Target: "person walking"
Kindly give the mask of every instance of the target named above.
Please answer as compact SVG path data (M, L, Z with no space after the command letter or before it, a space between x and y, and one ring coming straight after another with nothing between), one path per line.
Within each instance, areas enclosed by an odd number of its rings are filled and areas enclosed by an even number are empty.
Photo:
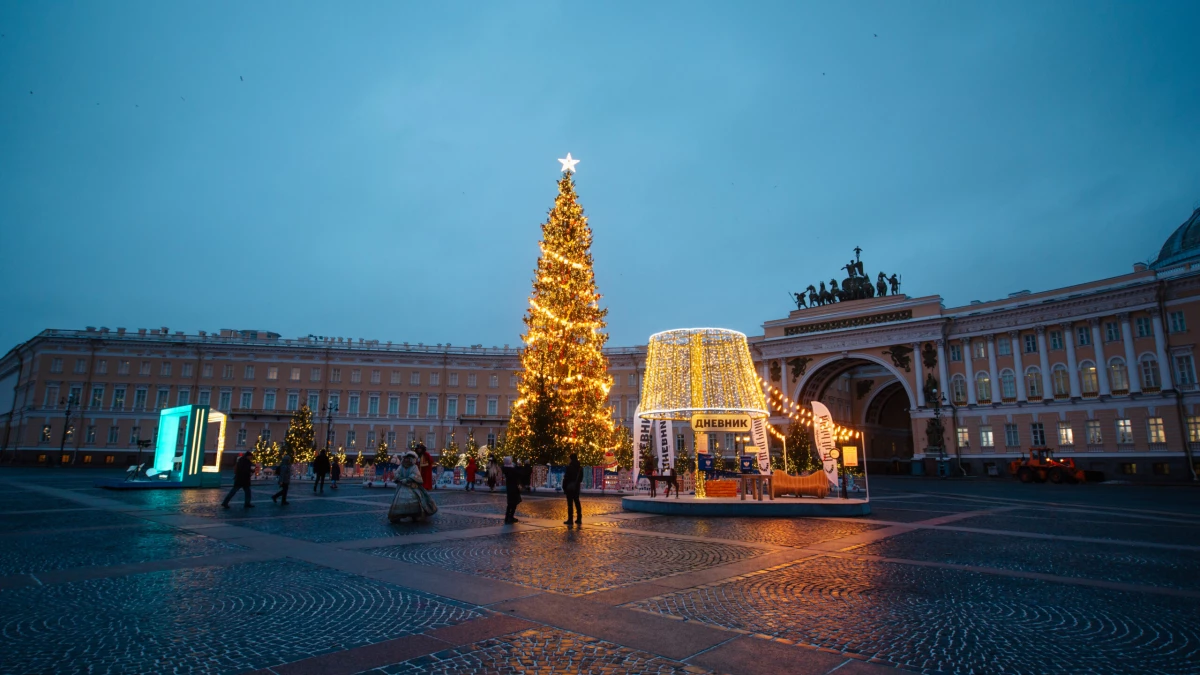
M252 450L248 450L236 460L233 486L222 503L223 508L228 509L230 500L239 489L244 491L245 500L244 508L253 508L254 506L251 502L251 477L253 469Z
M466 480L465 491L474 491L477 471L477 460L473 455L467 460L466 471Z
M272 501L275 502L282 496L282 505L288 505L287 496L290 485L291 475L292 459L289 454L284 454L278 467L277 476L278 483L280 490L272 496Z
M582 525L582 508L580 502L580 492L582 484L583 470L576 454L572 453L568 464L565 470L562 487L567 500L567 520L563 523L571 526L573 518L576 525Z
M416 448L417 460L417 466L422 479L423 486L426 491L433 490L433 461L424 444L419 443Z
M341 476L341 465L336 455L332 456L331 471L331 485L332 489L338 489L338 482Z
M316 476L313 491L318 492L318 485L320 488L322 494L324 489L325 476L330 472L330 462L326 450L322 449L313 462L313 468Z
M511 457L505 457L502 472L505 479L506 503L506 510L504 523L509 524L519 522L515 517L515 510L522 500L520 492L521 484L525 474L523 468L514 465Z
M489 492L494 492L495 487L498 483L501 475L501 471L500 466L495 456L490 456L488 460L488 464L486 472L487 483L489 488Z

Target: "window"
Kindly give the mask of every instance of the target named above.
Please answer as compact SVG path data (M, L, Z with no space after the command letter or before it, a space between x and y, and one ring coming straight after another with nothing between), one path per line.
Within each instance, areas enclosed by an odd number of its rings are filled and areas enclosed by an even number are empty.
M125 405L126 389L123 387L119 387L114 390L113 405L113 409L118 410L123 410Z
M1161 387L1157 363L1154 357L1148 355L1143 357L1140 363L1141 375L1143 387L1147 389L1157 389Z
M241 392L241 403L240 407L244 409L250 409L252 406L252 399L253 395L252 392Z
M1117 444L1133 444L1133 436L1131 420L1127 419L1117 419L1116 424Z
M1183 311L1174 311L1169 313L1170 331L1171 333L1186 332L1186 321Z
M206 406L210 405L211 396L211 392L207 390L200 392L198 396L198 404Z
M410 374L410 385L419 386L420 384L420 373L415 371Z
M310 382L319 382L321 379L321 369L313 367L310 371Z
M1073 446L1073 429L1070 422L1065 421L1058 421L1058 444L1061 446Z
M238 429L236 437L236 446L245 446L247 437L247 430L244 428Z
M979 427L980 446L984 448L990 448L994 447L994 437L992 427L989 425L983 425Z
M1024 336L1024 352L1030 354L1037 353L1038 349L1037 340L1037 335L1028 334Z
M976 393L978 402L983 403L991 401L991 387L990 376L986 373L977 373L976 380Z
M51 426L47 424L42 426L42 429L40 437L40 442L49 442L51 439Z
M119 426L110 426L109 428L107 442L108 445L114 445L119 443Z
M1004 370L1001 375L1002 398L1008 400L1015 399L1016 393L1015 374L1010 370Z
M388 416L399 416L399 407L400 401L399 397L395 396L390 396L388 404Z
M82 401L81 386L71 386L68 395L68 403L72 402L76 405L81 405Z
M456 387L459 383L459 376L457 372L453 373L449 373L448 378L448 382L449 386Z
M951 385L953 402L957 405L962 405L966 403L967 399L965 381L961 376L956 375L952 380Z
M167 404L168 404L169 390L165 389L158 389L155 409L161 409L166 408Z
M103 406L104 386L96 386L98 387L93 387L92 392L90 407L99 408Z
M373 384L380 384L381 380L381 370L375 369L371 371L370 382Z
M141 361L139 368L139 375L146 376L150 375L151 369L151 363L148 361Z
M370 395L368 398L368 414L374 416L379 415L379 403L380 399L378 395Z
M219 410L228 412L230 410L231 396L231 392L227 391L221 391L219 397L219 402L218 406Z
M359 408L360 396L357 394L351 394L348 398L348 413L352 415L357 415L359 412Z
M1086 326L1076 328L1077 346L1086 346L1091 344L1091 337L1090 328Z
M430 386L440 386L440 373L435 372L430 374L429 380L430 382Z
M336 411L340 410L340 394L330 394L328 397L328 406L330 410Z
M307 407L312 411L317 411L319 404L319 393L309 393L307 399Z
M476 415L476 399L472 397L466 399L465 410L465 415Z
M172 363L168 361L161 362L160 372L160 376L165 377L171 376L172 372Z
M1166 442L1163 418L1159 417L1152 417L1147 419L1148 442L1152 444L1165 444Z
M680 433L676 435L676 452L683 452L686 448L686 443L684 434Z
M1153 472L1157 475L1169 475L1170 471L1170 467L1169 463L1165 462L1153 463Z
M436 418L438 415L438 397L432 396L427 398L427 417L432 418Z
M147 390L143 389L139 389L135 391L134 410L145 410L147 395Z
M119 360L117 370L118 375L128 375L130 372L130 361L126 360ZM211 376L211 371L209 375Z
M273 391L264 392L263 406L265 410L274 410L276 403L276 393Z
M1136 474L1136 463L1121 463L1120 466L1121 473L1125 475L1132 475Z
M1054 396L1057 398L1065 398L1069 397L1070 387L1070 381L1069 374L1065 366L1061 364L1056 364L1052 370L1052 383L1054 390Z
M264 428L260 433L259 437L265 442L268 443L271 441L272 434L270 428Z
M487 436L487 443L488 447L493 448L495 447L496 439L495 434L489 433Z
M222 378L228 380L233 379L233 365L223 365Z
M1033 446L1045 446L1045 435L1043 423L1037 422L1030 425L1031 433L1031 442Z
M496 416L497 414L498 403L497 399L489 399L487 402L487 416Z
M1050 346L1051 350L1060 350L1064 348L1063 342L1062 331L1055 330L1050 332Z
M457 417L458 415L457 407L458 403L458 399L455 397L451 397L447 399L447 417L452 419Z
M1115 392L1127 392L1129 388L1129 381L1127 368L1122 358L1113 358L1109 364L1109 370L1111 389Z
M394 448L396 443L396 431L387 431L386 434L386 443L389 448Z
M397 370L392 370L390 376L390 385L399 385L401 382L401 372Z
M419 398L415 396L411 396L409 399L408 410L408 417L417 417L419 413Z
M1090 395L1094 396L1098 394L1098 376L1096 367L1091 362L1085 361L1080 366L1082 393L1086 396Z
M96 440L96 428L93 424L86 427L85 442L88 444L94 444Z
M75 362L74 373L87 373L87 360L83 358L77 358ZM169 374L169 367L168 370L165 374Z
M635 374L628 374L628 386L632 388L638 386L638 376L635 372Z
M1176 382L1182 386L1189 386L1195 384L1195 379L1193 367L1193 360L1192 355L1175 355L1176 375Z
M469 373L467 377L467 386L471 388L476 387L477 376L473 373Z
M968 429L964 428L956 428L957 440L959 447L966 448L970 446Z
M213 376L213 364L204 364L202 370L202 377L204 378L211 379Z
M1149 317L1138 317L1136 320L1136 333L1138 338L1152 337L1152 324Z
M56 357L51 360L50 373L63 373L63 359Z
M244 366L244 380L253 380L255 376L255 366L251 365Z
M356 430L347 430L345 438L345 446L348 448L354 448L356 445Z
M1012 355L1012 342L1009 338L1003 337L996 340L997 351L999 355L1004 356Z
M428 432L426 435L426 445L427 449L432 449L436 448L436 432Z
M376 441L376 432L373 430L368 430L367 434L366 443L366 448L377 448Z
M134 426L131 430L129 445L135 445L140 439L140 426Z
M193 364L189 363L185 363L181 365L181 377L186 378L192 377L193 371Z
M1026 371L1025 384L1028 398L1034 400L1041 399L1043 395L1041 388L1042 384L1040 370L1036 367L1031 367Z
M489 378L489 388L498 388L499 384L498 385L499 380L497 375L491 375Z
M517 384L517 374L510 374L509 383L509 388L516 388Z
M350 382L353 383L361 383L361 369L351 369Z
M341 372L340 368L331 368L330 373L330 382L335 383L341 383Z
M59 388L56 386L48 386L45 393L44 405L47 407L52 408L56 407L59 401Z
M1185 420L1187 429L1188 441L1190 443L1195 443L1200 442L1200 416L1188 416Z
M107 374L108 370L107 364L107 360L101 360L97 362L97 374Z
M1087 420L1085 423L1085 429L1087 444L1090 446L1098 446L1103 444L1103 440L1100 421L1098 420Z
M299 382L301 378L301 369L297 367L292 367L290 370L290 381Z
M178 391L177 400L177 405L180 406L189 405L190 401L190 388L182 388Z
M1115 342L1121 340L1121 334L1119 324L1116 322L1105 322L1105 342Z
M299 393L288 393L286 400L286 410L291 411L296 411L299 407Z
M973 358L980 359L986 358L986 345L984 340L980 339L974 339L971 343Z
M962 353L960 345L956 344L952 344L950 347L950 360L957 362L962 361Z

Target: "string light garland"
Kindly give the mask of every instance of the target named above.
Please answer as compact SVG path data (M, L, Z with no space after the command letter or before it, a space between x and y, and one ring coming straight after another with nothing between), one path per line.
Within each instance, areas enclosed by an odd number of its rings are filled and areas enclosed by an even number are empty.
M813 416L810 410L797 404L789 398L780 390L764 380L756 374L755 379L767 392L768 401L775 405L776 410L783 416L788 418L796 423L812 427L813 423ZM862 432L838 425L833 423L832 432L836 440L862 439ZM778 438L783 438L776 433Z
M651 336L648 344L645 377L640 403L641 415L648 418L686 420L696 413L728 413L747 414L753 417L766 417L768 413L767 402L757 382L745 335L737 331L714 328L693 328L664 331Z

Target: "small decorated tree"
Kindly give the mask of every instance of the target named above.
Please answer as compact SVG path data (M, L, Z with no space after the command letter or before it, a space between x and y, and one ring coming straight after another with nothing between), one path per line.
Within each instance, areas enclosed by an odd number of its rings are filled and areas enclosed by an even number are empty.
M344 467L346 466L347 454L343 446L338 446L337 451L333 454L339 464Z
M462 456L453 432L452 432L446 448L442 449L438 460L438 464L445 469L451 469L457 466Z
M374 464L383 464L388 462L390 458L388 451L388 446L385 440L381 438L378 443L373 461Z
M356 455L355 464L358 467L362 467L364 462L361 450L359 450Z
M256 462L267 467L273 467L279 464L281 457L280 447L278 443L267 442L261 435L256 442L254 450L254 457Z
M813 452L811 435L807 426L793 422L789 427L786 436L786 467L788 471L797 474L814 471L819 467Z
M614 439L615 451L618 467L628 469L632 469L633 465L633 441L631 431L623 426L618 426L614 431ZM579 458L583 463L583 456Z
M484 465L486 462L486 457L483 457L479 446L473 435L473 431L469 429L464 454L464 460L468 460L471 458L475 458L478 465Z

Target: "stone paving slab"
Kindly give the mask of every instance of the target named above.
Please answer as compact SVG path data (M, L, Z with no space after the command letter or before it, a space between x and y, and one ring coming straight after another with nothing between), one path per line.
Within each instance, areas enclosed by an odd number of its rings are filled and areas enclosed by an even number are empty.
M286 663L336 650L356 647L459 623L481 615L468 606L385 583L294 561L275 561L242 564L224 568L197 568L41 587L0 590L0 605L4 605L4 630L0 635L0 650L6 663L20 663L24 672L132 673L141 672L234 673Z
M303 518L248 519L239 524L255 530L315 542L335 542L386 537L400 537L493 526L497 523L493 519L462 516L439 512L424 522L392 524L388 522L386 511Z
M783 546L803 547L827 540L840 538L883 527L882 525L841 520L828 520L816 518L704 518L656 516L647 518L608 521L603 525L629 529L771 544Z
M181 531L174 528L153 523L143 523L137 526L108 529L82 530L51 536L38 532L19 533L0 537L0 576L82 567L108 566L146 562L160 559L203 556L241 550L239 546L194 533Z
M230 509L223 508L219 502L208 504L187 504L174 509L178 513L209 518L228 522L283 516L292 516L343 513L357 513L384 510L387 507L375 507L332 500L311 499L307 500L289 500L289 504L285 506L271 502L270 493L264 495L254 494L254 509L244 509L243 500L240 493L230 504Z
M138 518L118 513L91 509L83 511L52 511L39 513L10 515L0 514L0 546L4 545L2 535L20 532L45 531L103 527L107 528L143 525L145 521Z
M545 519L560 522L565 521L567 514L566 498L562 495L553 496L547 494L536 497L525 496L523 501L517 508L517 519L524 517ZM581 499L584 518L624 512L619 498L590 497ZM455 507L467 511L474 511L498 514L504 514L506 506L504 501L488 505Z
M921 673L1019 672L1042 673L1122 673L1127 672L1194 673L1200 654L1200 608L1190 599L1115 591L950 570L820 556L724 582L634 603L631 607L874 659ZM1053 649L1029 649L1038 644L1053 645Z
M404 561L474 574L559 593L578 594L649 580L682 572L701 570L763 554L761 549L725 544L684 541L665 542L659 538L612 533L598 529L569 529L561 528L410 546L397 546L375 549L371 553Z
M1020 509L998 516L983 516L961 521L960 525L976 528L1019 531L1051 535L1085 537L1115 540L1142 541L1157 543L1200 545L1200 525L1190 525L1106 514L1084 514L1046 510Z
M1139 547L1067 541L1047 541L943 530L922 529L851 549L853 553L1004 569L1135 584L1143 584L1200 591L1200 559L1195 553Z

